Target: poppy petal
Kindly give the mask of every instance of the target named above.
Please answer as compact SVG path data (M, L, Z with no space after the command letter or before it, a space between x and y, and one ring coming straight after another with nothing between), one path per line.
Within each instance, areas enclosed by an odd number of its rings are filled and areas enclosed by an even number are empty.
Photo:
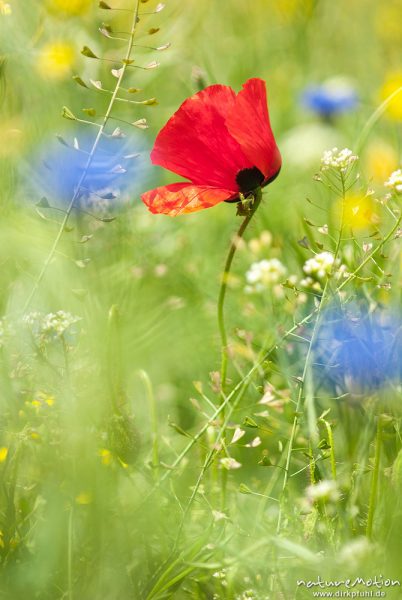
M233 195L232 191L224 189L205 186L196 186L190 183L184 182L182 183L176 183L156 188L141 195L141 198L151 212L157 214L165 214L173 216L194 212L203 209L211 207L227 199Z
M281 157L272 132L268 112L266 86L265 81L257 78L248 80L238 94L235 103L226 120L226 124L230 133L240 145L243 152L252 164L264 174L265 179L269 179L278 173L281 165Z
M238 171L253 166L245 156L236 140L229 133L225 123L228 113L235 108L236 96L233 90L229 87L221 85L212 85L187 99L158 134L151 155L152 162L188 179L195 184L212 186L237 191L235 178Z

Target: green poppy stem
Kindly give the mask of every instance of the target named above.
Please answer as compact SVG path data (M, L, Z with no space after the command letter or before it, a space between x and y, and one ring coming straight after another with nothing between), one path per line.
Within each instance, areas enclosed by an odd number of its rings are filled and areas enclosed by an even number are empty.
M226 292L232 264L239 242L242 238L260 203L262 198L262 188L257 188L253 193L254 199L233 240L230 246L222 276L221 284L218 301L218 322L221 341L221 359L220 382L222 396L224 396L226 384L228 361L228 343L224 315L224 307Z
M261 201L262 197L262 188L257 188L253 193L253 198L252 203L245 207L246 213L244 218L230 246L223 271L218 301L218 322L221 341L221 358L220 381L220 388L221 404L225 403L225 393L227 376L228 360L228 342L224 316L224 310L228 279L235 254L239 244ZM221 480L221 506L224 511L226 504L226 497L227 477L228 473L226 469L222 469ZM226 444L226 433L224 429L221 437L221 441L224 448ZM225 419L224 409L222 409L221 415L223 423Z

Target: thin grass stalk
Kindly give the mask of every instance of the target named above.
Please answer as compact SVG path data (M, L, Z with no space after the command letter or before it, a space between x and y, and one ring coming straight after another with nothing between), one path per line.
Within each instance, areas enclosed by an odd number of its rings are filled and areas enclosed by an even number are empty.
M25 303L23 308L23 312L27 311L42 281L55 254L65 229L68 224L71 214L79 197L90 167L93 161L100 141L111 115L112 110L120 89L128 64L131 59L131 55L134 44L134 40L138 19L140 0L135 0L133 14L133 19L127 48L124 61L106 112L104 116L81 176L66 211L52 246L39 274Z

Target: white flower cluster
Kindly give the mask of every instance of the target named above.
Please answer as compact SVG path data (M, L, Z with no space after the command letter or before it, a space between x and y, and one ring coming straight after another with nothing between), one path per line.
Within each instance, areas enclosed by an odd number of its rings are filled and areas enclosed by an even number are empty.
M268 288L272 287L277 288L273 291L278 291L278 285L288 272L286 268L279 259L275 258L272 259L264 259L258 262L253 263L246 274L246 278L248 285L246 288L246 292L250 293L257 292L261 292Z
M320 253L306 261L303 267L303 271L308 275L314 276L319 279L323 279L330 274L334 264L335 260L334 255L330 252L327 251Z
M44 315L36 311L29 314L23 317L23 321L31 330L34 336L42 343L54 339L59 338L64 335L69 328L76 323L81 320L79 316L75 316L68 312L61 310L55 313L51 313Z
M309 486L306 490L306 495L308 500L312 503L319 501L332 502L338 501L340 497L340 493L336 482L332 480L322 480L315 484Z
M402 169L398 169L391 174L388 180L384 183L385 187L386 187L398 194L402 194Z
M352 150L346 148L339 150L335 147L331 150L325 151L321 159L321 170L326 171L330 169L333 169L342 173L346 173L351 166L358 160L358 156L353 154Z

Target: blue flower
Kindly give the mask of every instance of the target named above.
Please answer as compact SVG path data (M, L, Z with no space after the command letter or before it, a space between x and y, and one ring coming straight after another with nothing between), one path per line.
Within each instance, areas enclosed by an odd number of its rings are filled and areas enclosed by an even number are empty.
M68 142L59 136L59 141L51 142L40 154L32 170L34 175L33 182L39 193L48 197L52 205L67 205L71 199L84 172L86 171L85 178L82 182L79 197L79 205L87 205L89 200L92 205L93 198L104 198L113 200L119 196L122 190L128 187L132 188L143 180L143 160L140 155L143 144L133 136L127 137L117 128L113 135L101 139L93 159L88 168L87 165L90 151L94 140L88 137L82 139L71 141L69 136Z
M336 390L357 395L373 392L402 382L402 316L395 311L378 307L371 312L366 302L361 303L355 302L346 307L330 308L324 315L318 333L315 346L315 361L320 367L319 375L323 377L323 383L335 385Z
M358 105L358 96L356 91L352 84L346 79L337 77L329 79L320 85L315 85L307 87L302 95L302 101L303 105L325 119L329 119L334 116L353 110Z

